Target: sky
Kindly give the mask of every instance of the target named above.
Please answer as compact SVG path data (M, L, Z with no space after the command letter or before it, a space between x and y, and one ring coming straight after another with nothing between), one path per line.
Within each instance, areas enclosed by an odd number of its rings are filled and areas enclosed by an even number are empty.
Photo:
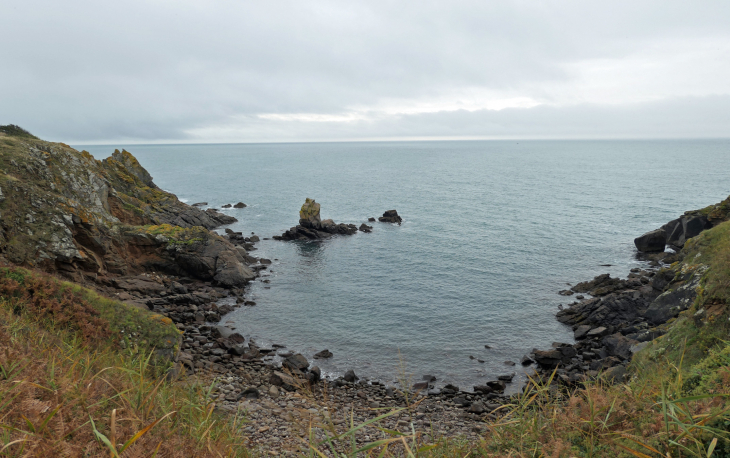
M45 139L77 144L259 142L435 139L566 138L685 138L730 137L730 1L717 1L496 1L324 1L160 0L109 2L74 0L2 0L0 22L0 124L18 124Z

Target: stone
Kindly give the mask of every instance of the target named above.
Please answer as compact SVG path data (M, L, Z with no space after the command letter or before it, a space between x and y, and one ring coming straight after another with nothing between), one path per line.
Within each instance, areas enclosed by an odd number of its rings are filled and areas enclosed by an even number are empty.
M583 339L591 329L592 328L588 325L582 325L577 327L574 331L574 338L577 340Z
M485 412L485 408L483 404L479 402L475 402L468 408L467 412L472 413L478 415L480 415Z
M328 350L329 349L325 349L313 355L314 360L315 359L325 359L333 357L333 353Z
M624 336L620 333L616 333L603 338L602 343L605 347L609 355L615 356L627 360L631 359L632 353L631 348L639 342Z
M305 202L302 206L300 212L300 224L305 227L319 227L321 221L320 214L320 204L316 203L314 199L306 198Z
M192 204L193 207L207 206L208 204L208 202L200 202Z
M237 202L233 207L238 209L239 208L244 208L248 206L246 204L242 202Z
M646 233L634 240L635 245L638 251L643 252L660 252L665 250L667 238L666 232L662 229L658 229Z
M248 388L242 392L239 398L239 399L243 398L250 399L258 399L260 396L258 389L254 388Z
M222 205L222 208L230 208L233 206L230 204L226 204Z
M560 351L556 349L543 351L537 349L534 353L534 360L541 366L548 368L553 368L562 362L562 355Z
M401 223L402 219L398 214L396 210L388 210L382 214L384 215L378 218L380 222L395 223Z
M373 227L362 223L358 229L359 231L363 232L368 233L372 232Z
M611 367L605 370L602 375L603 379L612 383L621 383L625 381L627 376L627 372L625 367L621 365Z
M535 362L532 359L526 355L521 358L521 362L520 360L522 366L528 366Z
M515 375L515 373L511 373L513 374L506 375L502 375L498 376L498 380L506 382L511 382L513 379Z
M321 369L317 366L313 366L309 371L307 379L312 383L316 383L320 381L321 379Z
M428 390L429 388L429 382L423 381L425 382L418 382L414 384L413 383L412 389L415 391L421 391Z
M282 363L282 366L293 370L306 371L309 366L309 362L307 360L303 355L299 354L295 354L286 358Z
M271 375L269 383L277 387L281 387L288 391L293 391L297 385L297 383L294 378L282 372L274 371Z
M601 337L607 334L609 330L605 327L601 326L592 329L584 335L588 338L592 338Z
M369 217L368 220L368 222L374 222L377 220L373 217Z
M353 383L360 379L358 378L353 370L348 370L344 375L344 380L348 382Z
M269 396L275 398L279 396L279 391L277 387L272 385L269 389L268 392Z

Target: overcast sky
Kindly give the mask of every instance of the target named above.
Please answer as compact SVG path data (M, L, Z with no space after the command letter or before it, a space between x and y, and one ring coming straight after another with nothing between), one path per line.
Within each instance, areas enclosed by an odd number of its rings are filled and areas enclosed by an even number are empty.
M162 0L106 2L75 0L4 0L0 13L0 124L16 123L44 138L71 143L231 142L475 138L601 138L730 137L730 1L718 1L440 1L282 1Z

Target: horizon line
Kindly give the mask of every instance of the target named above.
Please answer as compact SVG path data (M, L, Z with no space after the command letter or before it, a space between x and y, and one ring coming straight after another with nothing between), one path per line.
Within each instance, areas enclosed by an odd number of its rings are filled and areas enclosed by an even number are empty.
M536 141L671 141L730 140L730 135L726 136L704 137L646 137L642 136L612 137L477 137L395 137L362 138L322 140L302 140L280 141L273 140L247 141L226 141L190 142L169 140L149 141L145 142L132 140L128 142L122 140L95 142L74 141L68 142L69 145L88 146L110 146L122 144L127 145L146 146L205 145L272 144L301 144L334 143L378 143L401 142L447 142L452 141L456 142L479 141L523 141L527 142Z

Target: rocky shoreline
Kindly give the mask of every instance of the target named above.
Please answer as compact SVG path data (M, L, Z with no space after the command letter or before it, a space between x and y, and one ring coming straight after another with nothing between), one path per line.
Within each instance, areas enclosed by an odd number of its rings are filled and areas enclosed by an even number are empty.
M476 438L487 422L496 420L512 398L504 393L514 374L504 374L482 385L468 388L447 385L437 389L432 376L391 387L358 378L353 370L334 380L322 380L318 367L279 344L267 348L219 323L236 307L256 305L246 298L246 286L271 266L272 260L251 256L260 237L226 229L224 236L211 231L237 220L212 209L205 210L185 204L156 186L148 172L125 150L101 161L64 145L18 139L2 159L7 178L0 182L0 203L4 204L0 244L5 258L13 264L39 268L94 288L108 296L169 318L183 334L171 373L184 383L199 381L212 386L221 411L246 411L251 423L244 428L250 441L273 450L299 450L299 435L312 417L346 428L350 417L359 424L397 406L405 409L379 425L402 432L415 430L423 435ZM632 355L648 342L666 332L666 325L691 304L704 268L678 269L683 254L664 251L667 244L678 250L690 238L728 218L727 203L690 213L636 239L635 244L650 267L631 271L626 279L611 278L607 273L559 293L578 299L556 314L559 321L573 327L576 343L554 343L551 349L534 350L521 359L522 366L536 365L532 376L569 389L600 376L609 381L624 381ZM319 204L308 198L300 213L299 225L273 239L308 241L372 230L372 226L340 224L319 218ZM378 221L400 225L402 219L395 210L387 210ZM364 427L356 440L366 443L377 430ZM282 367L271 363L274 355L284 358Z

